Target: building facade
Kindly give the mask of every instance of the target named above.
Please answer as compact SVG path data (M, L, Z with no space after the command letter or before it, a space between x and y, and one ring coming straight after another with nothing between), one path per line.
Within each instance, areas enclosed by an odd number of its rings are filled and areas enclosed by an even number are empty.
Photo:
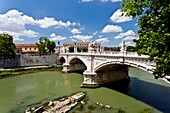
M37 53L38 51L38 47L37 49L35 44L16 44L16 48L15 52L18 53Z

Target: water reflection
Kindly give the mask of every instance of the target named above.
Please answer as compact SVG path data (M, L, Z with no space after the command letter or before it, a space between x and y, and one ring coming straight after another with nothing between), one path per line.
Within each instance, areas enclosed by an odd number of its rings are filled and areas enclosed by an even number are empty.
M132 97L136 98L136 99L148 104L161 111L165 113L169 113L170 109L170 103L169 105L170 99L170 87L152 83L141 80L135 77L131 77L130 80L129 84L121 82L117 83L118 84L113 84L106 86L107 88L118 91Z
M158 85L158 84L151 83L144 81L141 80L135 77L133 77L132 76L131 81L129 85L129 89L128 94L129 95L148 104L164 112L165 113L169 113L170 109L170 103L169 105L170 99L170 87Z

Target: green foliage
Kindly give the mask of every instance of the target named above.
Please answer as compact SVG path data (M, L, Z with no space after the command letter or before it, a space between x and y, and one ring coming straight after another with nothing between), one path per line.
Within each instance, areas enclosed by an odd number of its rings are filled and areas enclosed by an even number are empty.
M137 51L136 47L132 46L128 46L126 50L129 52L133 52Z
M120 47L110 47L111 51L120 51Z
M87 52L88 50L89 49L85 48L78 47L78 52Z
M48 40L47 42L47 46L48 52L52 54L53 53L56 51L54 50L56 46L56 43L53 41Z
M119 108L117 112L118 113L127 113L127 112L120 108Z
M135 39L134 42L136 42L136 47L138 51L138 54L143 54L148 55L150 56L150 60L154 60L156 63L156 69L155 69L153 74L154 74L156 78L163 77L167 75L170 75L170 29L170 14L170 0L123 0L122 3L123 8L122 11L126 12L126 16L131 16L134 18L138 16L138 24L139 28L138 33L139 39Z
M69 52L74 52L74 46L70 46L69 48Z
M153 110L149 108L145 108L142 110L138 112L140 113L153 113Z
M93 105L89 105L88 108L90 110L95 110L96 108L97 107Z
M77 52L87 52L89 50L86 48L77 47ZM74 52L74 46L70 46L69 48L69 52Z
M38 72L47 71L61 71L62 70L62 66L49 66L51 67L47 67L41 68L31 69L19 68L6 71L0 71L0 78L9 77L13 77L11 76L26 74Z
M54 41L50 41L47 37L41 37L40 36L39 41L38 43L35 43L38 49L40 55L43 54L51 53L49 54L51 54L55 52L55 50L54 50L56 46L55 42Z
M11 72L7 72L3 71L5 72L0 72L0 76L2 77L3 76L7 76L11 75Z
M14 57L15 57L15 53L14 49L16 48L14 43L13 42L13 37L6 33L2 33L4 34L0 34L0 56L5 58Z

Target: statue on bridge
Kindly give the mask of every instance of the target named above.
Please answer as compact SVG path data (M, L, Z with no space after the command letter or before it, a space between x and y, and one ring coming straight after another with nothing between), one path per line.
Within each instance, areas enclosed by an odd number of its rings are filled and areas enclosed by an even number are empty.
M89 53L93 53L100 52L100 44L96 42L92 42L94 41L90 42L89 41L88 47L88 51Z
M120 52L124 54L126 54L126 47L124 39L121 44L121 50L120 48L121 51Z

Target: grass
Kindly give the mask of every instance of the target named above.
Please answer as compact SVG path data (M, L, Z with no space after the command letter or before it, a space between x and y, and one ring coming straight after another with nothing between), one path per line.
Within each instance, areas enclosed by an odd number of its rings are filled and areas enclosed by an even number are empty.
M45 67L41 68L31 69L18 68L13 70L5 71L0 71L0 78L9 77L11 77L17 75L26 74L39 72L46 71L61 71L62 69L61 65L60 67L52 66L50 67Z

